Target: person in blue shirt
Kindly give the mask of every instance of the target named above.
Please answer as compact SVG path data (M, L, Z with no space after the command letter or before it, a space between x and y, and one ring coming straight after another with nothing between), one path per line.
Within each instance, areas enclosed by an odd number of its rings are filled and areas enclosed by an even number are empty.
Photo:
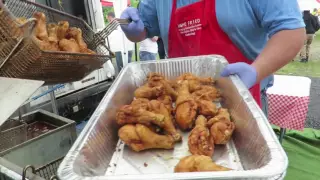
M158 36L162 37L168 58L196 55L217 54L224 55L230 64L226 66L221 75L226 76L233 74L237 74L243 82L250 90L256 101L260 104L260 92L262 95L262 100L265 100L266 89L273 85L273 78L272 74L292 60L302 47L305 39L305 34L304 23L296 0L186 0L141 0L138 9L129 7L122 13L121 18L129 19L133 20L130 24L121 26L129 40L138 42L148 37ZM262 101L262 108L266 109L267 102Z

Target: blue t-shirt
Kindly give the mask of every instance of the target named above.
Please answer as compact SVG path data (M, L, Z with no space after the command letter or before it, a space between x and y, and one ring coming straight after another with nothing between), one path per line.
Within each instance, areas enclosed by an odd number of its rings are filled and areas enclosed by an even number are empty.
M297 0L216 0L216 15L220 26L248 59L255 60L262 50L270 37L279 31L284 30L290 30L305 27L300 11ZM140 0L139 10L140 16L148 32L148 37L160 36L163 40L166 51L168 50L168 33L169 29L172 5L172 0ZM261 89L272 86L273 80L273 76L270 76L261 82ZM198 1L199 0L177 0L177 8L182 7Z

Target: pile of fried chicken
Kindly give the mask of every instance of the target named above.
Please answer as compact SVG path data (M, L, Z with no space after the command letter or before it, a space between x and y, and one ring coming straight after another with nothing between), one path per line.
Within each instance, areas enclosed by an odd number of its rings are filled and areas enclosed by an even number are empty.
M41 12L35 12L32 17L36 19L36 24L33 31L32 38L34 42L38 45L41 50L48 51L61 51L75 53L96 54L93 50L88 49L87 45L84 41L82 35L82 29L74 27L70 27L68 21L61 21L56 24L53 23L47 24L47 22L45 14ZM27 20L24 16L16 19L17 23L21 25L27 22Z
M149 73L145 84L134 91L134 99L131 104L122 106L118 111L116 117L116 121L121 127L118 132L120 139L133 150L137 152L149 149L173 149L175 144L180 141L182 137L178 130L187 131L191 130L188 139L189 152L193 155L182 158L175 168L175 172L217 171L225 171L231 169L215 164L212 160L215 144L223 145L228 143L235 128L235 124L231 119L228 110L223 108L217 108L215 102L219 101L221 96L218 89L214 86L215 80L209 77L207 78L198 77L190 73L183 74L174 80L168 80L163 75L156 73Z

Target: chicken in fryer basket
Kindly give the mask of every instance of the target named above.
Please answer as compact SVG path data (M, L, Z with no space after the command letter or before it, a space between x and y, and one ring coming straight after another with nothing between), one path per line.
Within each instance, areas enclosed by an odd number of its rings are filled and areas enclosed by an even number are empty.
M75 39L63 39L59 41L59 48L63 51L74 53L78 53L80 52L80 48L78 44Z
M58 43L59 40L57 34L58 26L55 24L52 23L47 25L48 31L48 40L49 42Z
M60 50L58 44L58 42L56 41L49 40L49 34L47 30L46 23L46 18L45 14L40 12L36 12L33 16L36 20L36 24L33 31L33 35L32 38L34 42L41 50L52 51L58 51ZM54 29L52 29L52 25L51 24L49 30L51 39L54 35L53 33Z
M149 149L173 149L174 145L174 140L172 136L166 135L160 135L154 132L148 128L148 127L141 124L137 124L135 125L126 125L120 128L118 132L118 134L119 138L133 150L137 152Z
M226 171L233 170L226 167L225 167L215 164L211 158L212 157L201 155L190 155L192 156L183 157L175 167L174 172L198 172L217 171Z
M61 40L65 38L66 38L67 32L69 28L69 22L67 21L59 21L58 23L57 36L59 40Z
M36 12L32 15L36 20L35 26L33 30L32 39L39 48L44 51L61 51L73 53L96 54L93 50L88 49L87 45L83 39L81 28L71 27L70 26L68 21L59 21L58 24L53 23L47 24L46 15L41 12ZM16 22L19 24L24 24L28 20L24 17L16 18ZM17 37L21 37L23 34L22 30L17 33Z
M33 16L36 20L36 24L34 28L34 33L35 37L39 39L39 40L46 41L48 40L48 34L46 24L46 18L45 14L40 12L35 12Z
M86 43L84 42L82 34L82 30L79 28L72 27L67 30L66 38L75 39L80 49L80 52L83 53L91 54L95 54L96 53L89 49L88 48L88 47Z

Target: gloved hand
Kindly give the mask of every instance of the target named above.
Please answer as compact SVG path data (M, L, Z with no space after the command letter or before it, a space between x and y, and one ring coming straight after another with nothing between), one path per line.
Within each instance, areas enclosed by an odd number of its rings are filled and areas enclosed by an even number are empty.
M129 35L130 36L136 36L141 34L144 30L144 25L142 21L139 16L139 13L137 8L129 7L123 11L120 17L121 19L125 19L132 20L132 22L127 25L121 25L121 27L125 34Z
M240 79L241 79L248 89L249 89L256 84L257 78L257 72L255 68L247 63L239 62L240 63L235 63L227 65L223 70L221 73L222 78L223 77L226 77L230 75L238 75Z

